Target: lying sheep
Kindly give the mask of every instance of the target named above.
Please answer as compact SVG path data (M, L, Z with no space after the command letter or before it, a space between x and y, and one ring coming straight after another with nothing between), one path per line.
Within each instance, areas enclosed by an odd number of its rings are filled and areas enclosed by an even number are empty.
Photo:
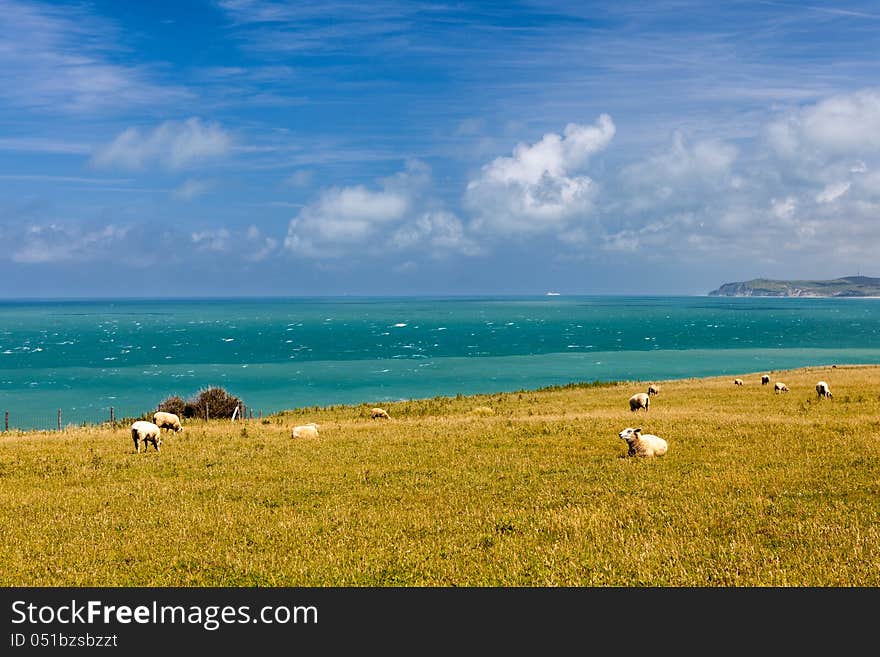
M294 427L291 433L291 437L295 439L298 438L318 438L318 429L319 425L315 423L309 423L307 424Z
M647 390L647 394L650 395L658 395L660 391L660 385L658 384L650 384Z
M766 374L765 374L761 376L761 384L764 385L769 384L770 380L770 376Z
M818 397L821 398L823 397L831 399L833 397L828 384L824 381L819 381L816 385L816 389Z
M738 378L737 378L732 382L737 386L742 386L744 385L744 381L742 379Z
M381 408L371 408L371 419L375 419L379 418L386 419L391 419L387 411Z
M137 452L140 453L141 449L141 443L143 443L145 451L148 447L148 443L152 443L158 453L162 442L161 435L161 428L152 422L142 421L135 421L131 426L131 433Z
M669 447L667 442L656 435L648 434L641 435L641 428L629 428L629 427L618 433L619 437L627 442L628 448L627 456L653 457L665 455Z
M789 392L789 389L787 385L781 382L776 382L774 386L774 390L775 394L777 394L781 392Z
M647 413L650 401L649 395L645 393L637 393L629 399L630 410L634 412L644 407L645 412Z
M178 432L183 431L179 416L173 413L158 411L153 416L153 420L156 425L160 427L160 429L165 428Z

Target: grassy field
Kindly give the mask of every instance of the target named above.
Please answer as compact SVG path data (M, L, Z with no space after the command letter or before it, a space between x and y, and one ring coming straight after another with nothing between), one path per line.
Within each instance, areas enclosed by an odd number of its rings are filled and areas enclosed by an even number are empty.
M370 420L369 405L299 409L260 420L188 422L183 433L167 436L160 452L135 453L127 426L0 434L0 586L734 586L880 586L880 367L841 366L772 373L771 385L760 386L759 373L664 382L648 413L630 413L627 398L647 388L647 382L571 386L528 392L389 403L390 420ZM667 439L669 454L659 459L624 458L627 446L616 434L629 425ZM310 420L320 423L319 439L291 440L290 427ZM813 386L820 378L829 382L834 400L818 400ZM790 393L774 395L772 381L787 382ZM734 387L733 376L744 378L746 386Z

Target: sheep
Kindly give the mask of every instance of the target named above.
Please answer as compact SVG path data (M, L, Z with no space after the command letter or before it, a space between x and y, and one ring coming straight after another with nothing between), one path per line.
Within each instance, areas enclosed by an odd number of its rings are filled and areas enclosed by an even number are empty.
M641 434L641 428L632 428L628 427L619 433L619 437L627 442L628 448L627 456L653 457L658 456L662 456L667 453L668 445L666 441L656 435L650 434Z
M737 386L742 386L744 385L744 381L742 379L738 378L737 378L732 382Z
M148 443L152 443L158 453L162 442L161 433L161 429L155 424L151 422L141 420L134 422L131 426L131 433L137 452L140 453L141 449L141 443L143 443L145 452L148 447Z
M825 397L830 399L834 397L831 392L828 384L824 381L819 381L816 385L817 394L819 398Z
M182 431L183 429L178 415L168 412L159 411L159 412L154 413L153 418L154 423L161 428L164 428L178 432Z
M660 387L661 388L659 384L651 384L648 386L647 393L649 395L658 395L660 391Z
M781 382L776 382L774 386L774 393L777 394L781 392L789 392L789 389L787 385Z
M643 407L646 413L647 413L650 401L649 395L645 393L638 393L629 398L629 403L631 412L634 412Z
M391 419L387 411L381 408L371 408L371 419L375 419L379 418L386 419Z
M291 433L291 438L317 438L319 425L315 423L309 423L305 425L295 426Z
M765 374L761 376L761 384L764 385L769 384L770 380L770 376L767 374Z

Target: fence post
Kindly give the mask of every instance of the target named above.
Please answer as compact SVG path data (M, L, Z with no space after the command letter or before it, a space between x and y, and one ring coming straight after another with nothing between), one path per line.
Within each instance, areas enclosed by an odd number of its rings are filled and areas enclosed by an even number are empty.
M111 425L114 424L115 424L114 411L114 409L112 405L110 408L110 421Z
M62 410L59 408L57 412L57 421L58 431L62 431Z
M205 417L206 421L210 420L209 419L209 412L208 405L206 402Z
M262 417L262 410L260 410L259 413L259 418L261 421Z
M9 425L9 412L5 410L4 419L4 431L8 431Z

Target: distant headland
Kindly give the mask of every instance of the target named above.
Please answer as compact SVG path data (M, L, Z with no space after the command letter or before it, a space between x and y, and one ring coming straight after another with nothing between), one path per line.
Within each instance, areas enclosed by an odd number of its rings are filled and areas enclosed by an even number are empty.
M742 282L725 283L717 289L710 292L708 296L727 296L744 297L748 296L765 297L880 297L880 278L861 276L849 276L827 280L773 280L760 278Z

